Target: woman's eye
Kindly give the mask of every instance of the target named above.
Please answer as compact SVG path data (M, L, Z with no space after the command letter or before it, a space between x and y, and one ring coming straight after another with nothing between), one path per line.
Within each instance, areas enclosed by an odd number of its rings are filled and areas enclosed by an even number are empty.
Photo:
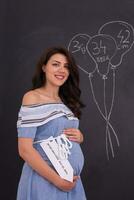
M69 67L69 65L65 65L64 67L68 69Z
M58 63L54 63L51 65L55 66L59 66L59 64Z

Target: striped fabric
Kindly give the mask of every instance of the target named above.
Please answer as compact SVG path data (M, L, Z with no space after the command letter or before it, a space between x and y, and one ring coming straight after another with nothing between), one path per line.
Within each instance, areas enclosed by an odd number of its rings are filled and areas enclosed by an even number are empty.
M70 120L78 120L78 118L74 116L73 112L64 104L62 103L50 103L46 104L36 104L28 106L21 106L18 116L17 127L30 127L39 126L44 124L50 121L51 120L61 116L65 116Z

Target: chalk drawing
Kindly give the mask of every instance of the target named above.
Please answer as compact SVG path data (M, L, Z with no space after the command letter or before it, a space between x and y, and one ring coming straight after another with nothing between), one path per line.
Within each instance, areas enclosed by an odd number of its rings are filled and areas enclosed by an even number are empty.
M126 22L120 21L113 21L106 23L102 26L101 27L98 32L100 34L106 34L111 36L115 39L117 46L117 51L115 55L111 60L111 64L114 66L118 66L120 65L125 54L132 48L134 41L134 29L131 25Z
M116 69L122 62L124 55L132 48L134 41L134 30L132 26L126 22L120 21L110 21L101 26L99 30L97 35L92 36L92 37L87 34L78 34L74 35L70 41L68 46L68 50L75 56L76 62L78 66L84 73L88 75L92 94L94 102L100 114L106 123L105 131L106 139L105 137L107 159L110 160L110 154L114 159L115 155L114 147L115 143L112 140L111 133L115 137L116 144L119 148L120 144L116 131L114 129L112 124L110 120L114 104L115 99L116 79ZM94 73L98 73L103 82L103 101L104 111L102 111L101 107L96 97L92 80ZM108 113L106 102L106 80L108 79L108 75L110 70L112 70L112 95L110 108ZM91 63L91 58L93 62Z
M86 49L87 44L91 37L89 35L85 34L76 34L70 41L68 47L69 51L72 52L73 55L75 55L76 62L78 66L81 70L87 74L91 73L92 75L96 70L96 66L92 59L89 55L87 51L87 47ZM91 63L92 61L92 65Z

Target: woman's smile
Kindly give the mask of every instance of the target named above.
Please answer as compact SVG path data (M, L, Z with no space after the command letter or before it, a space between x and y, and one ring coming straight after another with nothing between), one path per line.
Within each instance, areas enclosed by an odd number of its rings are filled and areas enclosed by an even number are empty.
M59 80L63 80L65 77L65 75L55 75L55 77Z

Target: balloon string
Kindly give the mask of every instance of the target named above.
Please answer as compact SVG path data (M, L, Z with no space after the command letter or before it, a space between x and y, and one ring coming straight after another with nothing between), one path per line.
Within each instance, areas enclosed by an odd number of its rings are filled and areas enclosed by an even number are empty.
M108 116L108 117L103 114L103 112L102 112L100 107L96 99L93 87L92 80L92 74L89 74L88 78L89 76L89 78L91 89L92 94L93 98L94 101L101 115L107 123L107 126L109 126L114 134L117 140L118 145L119 143L117 136L113 127L109 121L110 119L110 117L112 110L114 98L115 89L115 85L114 83L113 92L113 96L111 105L110 112ZM112 147L112 143L109 131L107 131L106 139L106 145L107 157L109 160L108 151L108 140L109 138L109 142L111 147L111 151L113 152L112 155L114 155L113 149ZM107 112L106 106L105 105L105 113L106 111L105 115ZM108 130L110 128L106 129Z
M112 100L110 110L108 116L108 122L110 119L113 108L115 96L115 68L112 68L113 72L113 87L112 96ZM116 139L117 145L120 146L118 138L116 133L114 132L113 132Z
M107 114L107 109L105 105L104 104L105 111L105 115L103 114L96 99L94 92L92 83L91 78L93 75L92 71L91 73L88 72L78 65L78 66L81 70L87 74L88 74L89 80L90 78L90 82L93 98L94 100L100 113L104 119L109 121L111 116L112 111L114 103L115 93L115 69L116 68L112 67L113 73L113 87L112 96L112 100L110 109L109 114ZM108 124L112 130L116 139L117 145L120 146L119 141L117 135L112 126L110 122ZM103 75L103 79L105 80L106 79L106 75ZM100 75L102 76L101 73ZM108 71L109 73L109 70ZM105 100L105 97L104 98ZM106 115L106 118L105 116ZM108 115L108 118L107 116ZM108 129L109 131L109 128Z
M110 64L109 62L106 73L104 74L102 74L99 70L97 65L97 71L99 75L103 78L107 78L106 77L109 72L110 68Z
M105 121L106 119L106 118L102 111L101 110L99 105L96 99L93 87L92 80L91 81L92 75L89 74L89 78L90 82L91 90L93 98L93 99L101 115L104 119ZM110 123L109 121L109 125L114 132L114 129L113 129L111 124Z
M106 120L106 150L108 161L109 159L108 144L108 140L109 140L111 152L112 152L112 156L114 157L114 153L113 146L112 142L109 128L108 124L109 122L108 118L108 114L106 104L106 78L102 79L104 80L104 105Z
M82 71L89 75L89 72L88 72L78 65L77 65Z
M104 107L106 119L106 152L108 160L109 160L109 156L108 145L108 137L109 139L108 135L109 137L108 131L108 127L107 114L106 101L106 96L105 85L106 83L105 82L106 78L103 78L104 82Z
M106 104L106 81L105 83L106 79L102 79L104 80L104 103L105 115L107 119L106 130L106 147L107 157L109 161L108 143L108 138L109 140L110 146L112 154L113 158L114 157L114 153L113 146L111 138L110 131L108 125L108 123L110 119L114 103L115 93L115 68L112 68L113 72L113 83L112 98L110 110L108 115ZM117 136L115 132L113 132L116 139L117 144L119 147L119 141Z
M89 78L91 89L92 94L93 98L94 101L102 117L106 120L106 119L100 108L100 107L96 99L94 92L92 81L92 77L89 73L89 77L88 75Z

